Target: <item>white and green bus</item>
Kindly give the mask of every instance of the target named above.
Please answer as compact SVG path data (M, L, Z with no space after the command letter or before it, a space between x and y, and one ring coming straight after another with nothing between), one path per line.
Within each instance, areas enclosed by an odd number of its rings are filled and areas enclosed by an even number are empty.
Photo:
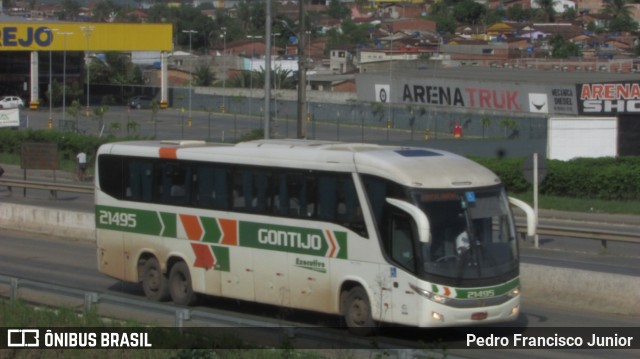
M259 140L232 145L187 141L143 141L112 143L101 146L97 154L95 191L98 270L126 282L141 283L146 296L153 300L172 300L179 305L194 305L198 293L341 315L354 333L367 334L382 322L420 327L453 326L514 320L518 316L520 303L519 256L515 224L503 185L494 173L472 161L450 153L429 149L300 140Z

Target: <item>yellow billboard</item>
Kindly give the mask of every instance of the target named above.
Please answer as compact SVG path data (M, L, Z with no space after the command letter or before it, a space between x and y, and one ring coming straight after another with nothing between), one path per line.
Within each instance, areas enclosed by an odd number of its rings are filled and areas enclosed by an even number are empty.
M173 33L173 24L143 24L81 23L75 22L73 23L0 23L0 51L65 51L173 51L172 39Z

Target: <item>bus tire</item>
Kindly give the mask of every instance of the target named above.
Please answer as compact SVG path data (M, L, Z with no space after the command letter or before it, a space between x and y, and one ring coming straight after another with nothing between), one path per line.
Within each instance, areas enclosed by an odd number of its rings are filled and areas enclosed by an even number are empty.
M176 263L175 263L171 269L169 277L169 292L174 303L179 305L190 306L195 304L197 300L197 296L193 291L190 273L187 264L181 261Z
M376 328L374 320L372 318L370 301L366 292L361 286L357 286L344 293L343 302L343 313L345 322L350 332L354 334L364 336L373 334Z
M146 260L142 266L142 286L146 297L151 300L156 301L166 301L169 297L169 290L167 277L162 272L161 266L155 257L151 257Z

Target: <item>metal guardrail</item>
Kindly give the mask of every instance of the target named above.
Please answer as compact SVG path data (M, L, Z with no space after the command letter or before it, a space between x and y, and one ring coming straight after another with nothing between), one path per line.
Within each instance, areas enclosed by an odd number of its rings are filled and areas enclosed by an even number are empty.
M587 239L599 240L603 241L603 247L606 247L606 241L611 241L633 243L640 243L640 232L636 233L623 232L609 229L605 230L604 229L584 228L568 228L560 226L544 225L539 225L536 231L538 235L559 236L564 237L571 237Z
M312 324L293 322L276 318L264 318L252 315L239 315L232 311L216 310L195 307L185 308L166 303L152 302L143 297L135 297L80 289L34 280L21 278L0 274L0 299L4 297L9 299L10 303L23 299L32 304L44 304L56 307L70 306L86 313L92 310L101 315L112 318L113 308L119 313L114 319L119 320L135 320L133 312L145 318L154 318L150 327L166 328L173 317L173 327L186 330L193 329L211 329L213 333L218 333L228 340L233 333L258 334L273 334L272 342L261 344L270 347L281 345L283 336L300 342L303 348L307 348L312 343L309 348L348 348L390 352L392 357L428 358L433 357L431 351L418 347L402 347L393 342L383 340L374 342L367 338L350 335L341 329L337 331ZM39 294L36 295L22 295L23 290ZM401 356L403 351L407 351L415 355ZM101 311L101 306L108 307L105 313ZM250 346L255 345L249 340L244 344ZM251 338L248 334L237 338ZM256 350L263 347L256 345ZM234 341L230 345L237 345Z
M545 225L538 225L536 229L536 234L539 235L565 237L582 239L597 240L601 241L602 250L606 250L608 241L640 244L640 233L637 234L609 229L608 230L592 228L569 228L561 226ZM516 231L526 237L527 226L523 224L516 224Z
M56 192L66 192L75 193L94 194L94 186L74 184L55 182L47 182L26 180L8 179L0 179L0 186L6 186L13 189L14 187L28 189L32 189L49 190L55 198Z
M611 241L633 243L640 243L640 233L633 233L613 230L609 229L581 228L569 228L561 226L543 225L538 224L536 232L539 235L557 236L597 240L601 240L603 248L607 248L607 241ZM0 186L47 190L51 191L54 198L57 191L66 192L90 194L94 194L94 187L85 185L62 183L55 183L36 181L9 179L0 179ZM525 224L517 224L517 232L526 234L527 228Z

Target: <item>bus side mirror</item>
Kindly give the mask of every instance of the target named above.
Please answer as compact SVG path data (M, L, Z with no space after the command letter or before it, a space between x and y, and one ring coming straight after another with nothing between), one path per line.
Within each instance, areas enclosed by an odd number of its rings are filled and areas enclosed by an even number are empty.
M536 234L537 226L537 220L536 215L532 207L523 201L512 197L509 197L510 204L515 206L519 208L524 212L526 216L527 226L527 236L533 236Z
M431 240L430 223L425 213L413 204L398 199L390 198L386 198L387 203L409 214L414 220L416 224L418 232L419 238L420 243L429 243Z

